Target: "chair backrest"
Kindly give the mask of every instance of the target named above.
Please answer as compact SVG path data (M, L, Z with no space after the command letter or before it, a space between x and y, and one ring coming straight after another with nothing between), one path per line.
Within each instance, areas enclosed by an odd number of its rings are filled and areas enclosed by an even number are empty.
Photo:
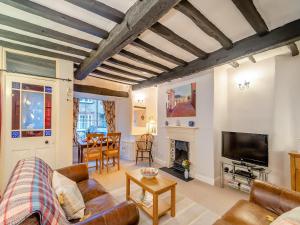
M153 150L152 149L152 148L154 137L152 134L144 134L143 136L142 134L139 141L137 141L137 146L138 150L149 151Z
M94 133L91 133L87 134L87 152L89 152L93 150L97 150L101 151L102 150L103 142L105 141L104 134Z
M144 134L141 136L141 140L144 141L149 142L153 142L154 136L151 134Z
M116 150L120 151L120 144L121 138L121 134L120 132L116 132L114 133L107 133L107 149L108 151L112 150Z

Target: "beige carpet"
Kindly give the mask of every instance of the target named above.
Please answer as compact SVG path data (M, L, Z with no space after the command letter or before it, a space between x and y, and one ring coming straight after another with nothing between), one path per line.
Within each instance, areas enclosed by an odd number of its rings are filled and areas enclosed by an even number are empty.
M212 212L208 209L192 200L177 192L176 195L176 217L171 217L169 213L168 213L160 218L159 223L161 225L210 225L214 223L218 218L216 214ZM110 192L119 203L125 201L125 186L114 190ZM140 211L140 225L152 225L152 219L141 210ZM139 196L141 192L140 186L135 185L131 186L132 195ZM159 197L163 200L170 201L170 196L169 192L164 194Z

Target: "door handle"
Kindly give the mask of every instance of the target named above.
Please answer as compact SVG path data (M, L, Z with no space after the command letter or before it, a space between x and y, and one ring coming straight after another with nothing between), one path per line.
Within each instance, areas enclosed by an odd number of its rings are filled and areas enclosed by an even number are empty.
M47 140L46 139L45 144L49 144L49 141Z

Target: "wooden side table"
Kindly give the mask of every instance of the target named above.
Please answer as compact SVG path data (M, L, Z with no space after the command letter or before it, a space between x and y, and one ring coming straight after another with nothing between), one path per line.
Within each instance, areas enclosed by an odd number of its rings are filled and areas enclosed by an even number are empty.
M131 200L136 203L138 207L144 211L145 213L151 217L153 221L153 225L158 225L159 217L165 214L169 211L171 211L171 216L175 218L176 210L175 206L176 204L176 188L177 182L159 175L155 178L151 179L147 179L142 176L139 169L130 172L126 172L126 199ZM145 206L139 201L132 196L130 192L130 187L131 181L135 183L142 188L144 193L147 191L153 195L153 204L149 208ZM170 203L164 201L159 199L159 195L166 192L171 191L171 199Z
M298 152L291 152L289 153L290 157L290 167L291 185L291 189L295 191L300 191L300 153Z

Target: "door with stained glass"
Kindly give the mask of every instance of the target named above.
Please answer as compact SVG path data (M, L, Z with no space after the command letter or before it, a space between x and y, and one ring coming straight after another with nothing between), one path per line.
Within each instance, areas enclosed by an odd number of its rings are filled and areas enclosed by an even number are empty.
M6 85L7 89L6 90L6 117L8 120L8 135L10 142L11 153L13 164L15 164L18 160L26 157L35 156L40 157L52 166L55 167L55 115L54 111L55 103L55 81L47 80L47 79L13 75L7 74Z

